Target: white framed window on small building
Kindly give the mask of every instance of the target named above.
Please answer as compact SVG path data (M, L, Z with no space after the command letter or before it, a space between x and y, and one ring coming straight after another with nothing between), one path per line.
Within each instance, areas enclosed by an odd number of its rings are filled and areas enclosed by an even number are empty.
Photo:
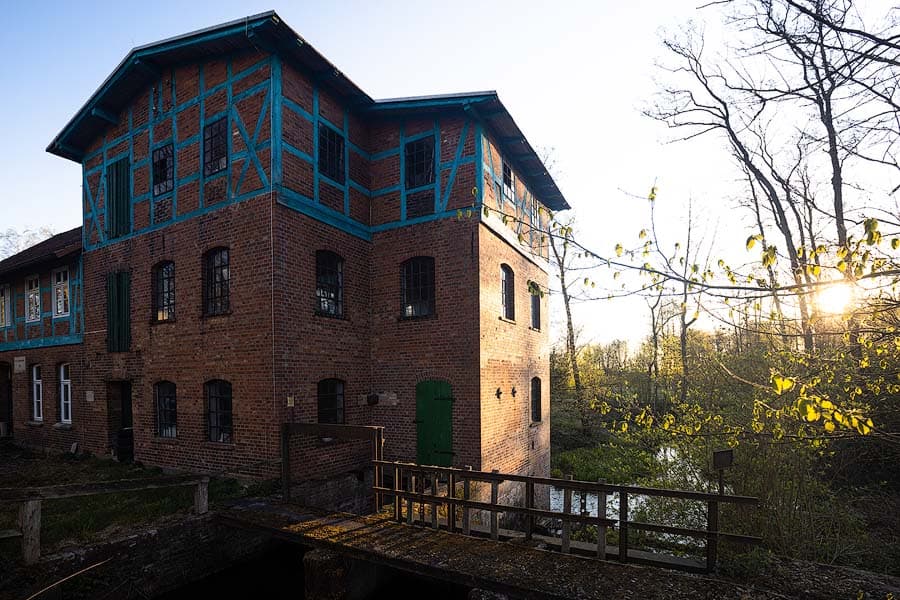
M70 291L69 280L69 271L67 267L63 267L52 271L53 293L53 311L54 317L69 316Z
M36 275L26 278L26 321L31 322L40 321L41 317L41 300L40 281L39 276Z
M6 327L10 327L13 323L11 292L10 285L6 284L4 285L0 285L0 328Z
M59 394L60 406L59 408L60 422L68 424L72 423L71 402L71 380L70 367L69 363L64 363L59 366Z
M32 365L31 370L32 402L32 421L42 421L43 416L42 411L43 404L42 399L42 380L41 365Z

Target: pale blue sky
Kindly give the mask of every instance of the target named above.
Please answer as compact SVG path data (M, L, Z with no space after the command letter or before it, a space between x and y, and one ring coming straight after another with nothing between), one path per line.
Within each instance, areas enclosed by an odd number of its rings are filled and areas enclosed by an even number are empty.
M153 2L15 2L5 6L6 29L0 39L1 118L5 143L0 146L0 157L5 183L1 227L32 228L47 224L58 232L80 224L80 166L46 153L43 149L132 47L271 9L369 94L377 98L495 89L534 146L554 146L561 173L558 184L579 215L579 236L599 251L610 252L616 242L632 240L646 219L646 204L625 196L620 189L644 194L656 179L670 208L662 211L668 223L677 217L683 201L691 195L707 215L726 200L703 198L733 176L721 154L703 153L703 145L666 147L658 142L668 134L638 111L653 93L654 60L660 53L657 31L695 16L694 3L683 0L649 2L597 1L516 2L452 1L265 2L225 0L213 3L160 0ZM642 301L599 303L578 309L589 336L601 340L644 335Z

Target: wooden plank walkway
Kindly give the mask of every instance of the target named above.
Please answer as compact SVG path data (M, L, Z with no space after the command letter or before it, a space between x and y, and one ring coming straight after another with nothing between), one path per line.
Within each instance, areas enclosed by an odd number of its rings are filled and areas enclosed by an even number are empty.
M330 549L348 557L444 581L529 598L604 600L620 599L727 598L750 600L784 597L765 591L714 578L637 565L617 563L541 550L525 544L488 540L397 522L388 515L361 516L344 513L332 513L290 504L277 504L262 500L241 502L219 512L217 518L229 525L266 532L275 537L310 547Z

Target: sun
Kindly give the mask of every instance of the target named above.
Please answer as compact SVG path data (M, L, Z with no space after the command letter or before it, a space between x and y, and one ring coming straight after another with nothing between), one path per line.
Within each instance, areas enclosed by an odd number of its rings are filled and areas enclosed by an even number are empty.
M820 311L830 314L840 314L845 312L850 304L854 296L853 291L850 286L844 283L837 283L827 286L817 292L816 302Z

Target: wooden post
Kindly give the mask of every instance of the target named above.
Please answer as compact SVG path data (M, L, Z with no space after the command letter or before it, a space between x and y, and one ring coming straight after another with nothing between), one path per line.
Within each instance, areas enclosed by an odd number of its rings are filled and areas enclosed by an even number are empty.
M448 478L448 485L447 492L448 502L447 525L447 530L452 533L455 532L456 526L456 510L455 493L456 477L454 471L450 471Z
M394 517L398 522L402 522L402 501L399 494L394 494ZM399 492L401 489L401 470L399 466L395 466L394 471L394 488L395 492Z
M206 514L208 511L208 493L209 477L202 477L195 488L194 497L194 508L195 514L200 515Z
M491 536L491 540L499 540L498 514L496 510L491 510L490 520ZM499 497L499 483L496 479L492 479L491 484L491 505L495 507L498 503ZM500 471L497 469L492 469L492 473L496 475Z
M380 431L375 429L372 436L373 454L373 461L381 460L380 455L381 444L380 435ZM373 462L373 473L374 485L376 488L381 486L381 466L377 462ZM381 498L381 492L376 490L374 493L375 513L379 513L382 507Z
M287 503L291 501L291 484L290 443L290 423L283 423L281 430L281 453L282 487L282 493L283 501Z
M534 482L530 479L526 481L525 488L525 506L530 509L534 507ZM526 516L526 523L525 539L529 541L532 539L534 526L534 517L531 513Z
M597 509L598 522L597 529L598 534L597 539L597 557L604 560L606 556L606 538L607 528L604 520L606 517L606 512L607 494L605 490L598 489L597 500L598 504ZM599 479L598 484L605 484L605 479Z
M419 520L424 526L425 520L425 503L421 497L425 490L425 484L426 480L424 471L421 471L417 480L418 486L416 490L417 493L420 494L419 501Z
M463 535L470 535L471 531L470 526L470 513L468 505L463 507L462 519ZM470 479L463 475L463 499L467 501L470 500ZM465 468L466 471L472 471L472 466L468 465Z
M709 532L706 543L706 566L707 572L711 572L715 570L717 559L718 516L718 501L708 501L707 520L707 531Z
M37 562L40 556L41 499L24 501L20 506L18 516L18 526L22 536L22 553L25 564L33 564Z
M407 516L406 514L408 524L413 524L414 516L414 506L413 497L412 495L407 498ZM416 477L411 471L408 475L409 487L411 493L415 493L416 487Z
M571 521L563 520L562 525L561 552L566 553L570 553L570 548ZM569 488L564 488L564 503L563 512L566 514L570 514L572 507L572 490ZM571 481L574 477L570 474L565 476L566 481Z
M624 491L620 491L619 514L619 560L623 562L627 562L628 538L628 494Z
M430 503L431 509L431 513L432 529L439 529L438 516L438 510L441 503L436 500ZM431 481L431 496L437 496L437 489L439 478L439 471L433 471Z

